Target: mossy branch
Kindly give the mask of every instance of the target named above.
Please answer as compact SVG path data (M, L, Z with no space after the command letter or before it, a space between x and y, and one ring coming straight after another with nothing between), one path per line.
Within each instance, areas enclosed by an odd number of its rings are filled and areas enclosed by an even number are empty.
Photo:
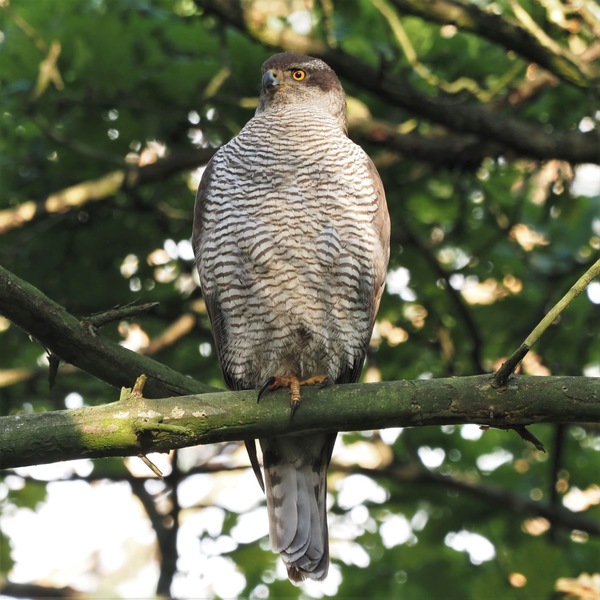
M261 436L319 430L350 431L390 427L472 423L504 428L535 423L600 422L600 387L597 379L582 377L514 377L501 393L490 386L490 375L469 377L332 386L324 389L303 388L303 401L294 418L290 418L289 395L284 390L268 394L258 405L255 391L209 393L198 395L151 399L144 398L128 389L123 390L119 401L101 406L0 418L0 467L6 468L88 457L127 456L209 443L256 438Z

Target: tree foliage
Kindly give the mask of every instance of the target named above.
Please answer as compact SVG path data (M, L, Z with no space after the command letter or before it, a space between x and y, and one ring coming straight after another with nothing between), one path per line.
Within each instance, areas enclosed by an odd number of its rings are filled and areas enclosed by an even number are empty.
M545 313L598 258L600 235L599 21L595 2L498 1L494 2L383 0L46 0L2 0L0 12L0 263L88 324L89 336L119 342L213 389L223 387L189 247L194 192L201 170L217 147L239 131L256 106L260 64L275 51L293 50L321 56L337 71L348 94L349 134L371 154L384 180L392 219L390 276L364 375L366 381L414 380L490 373L517 348ZM324 595L388 598L487 597L550 598L554 590L583 594L585 573L597 571L600 461L597 424L538 425L532 429L549 450L544 455L507 432L452 425L345 434L334 457L330 482L333 573L327 585L297 589L281 578L276 558L261 541L243 536L241 526L260 512L259 498L241 507L230 499L254 486L237 443L178 451L165 468L165 482L148 481L125 460L98 459L85 472L65 466L63 477L125 483L145 508L162 559L153 584L160 594L306 597ZM103 404L117 399L108 374L99 380L62 362L50 388L45 349L21 329L0 315L0 409L3 416ZM600 376L599 285L596 281L566 310L521 363L527 375ZM16 579L20 534L11 529L10 517L27 509L40 510L53 491L35 469L11 471L0 484L1 520L0 575L14 578L3 590L16 595L27 593ZM152 311L103 323L93 315L130 302L158 302ZM192 530L199 538L202 574L182 549ZM209 570L226 563L232 587L219 587ZM192 481L201 482L192 500L183 499ZM212 515L216 523L196 530L193 524ZM113 595L121 593L116 583L97 587ZM79 586L73 577L61 593L68 595ZM134 564L122 580L136 579ZM229 497L218 489L228 481ZM43 327L44 312L34 316Z

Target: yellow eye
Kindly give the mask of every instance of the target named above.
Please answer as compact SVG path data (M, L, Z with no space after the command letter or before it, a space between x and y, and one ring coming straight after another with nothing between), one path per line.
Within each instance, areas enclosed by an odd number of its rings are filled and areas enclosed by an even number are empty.
M306 75L305 71L300 69L299 69L292 71L292 78L297 81L301 81L305 79Z

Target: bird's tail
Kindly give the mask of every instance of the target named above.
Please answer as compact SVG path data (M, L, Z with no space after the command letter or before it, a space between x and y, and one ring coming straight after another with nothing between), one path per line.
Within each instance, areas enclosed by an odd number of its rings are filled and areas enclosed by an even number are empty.
M328 533L326 507L327 471L336 437L336 433L316 433L316 434L268 438L260 440L263 456L271 544L274 551L279 552L287 568L289 579L300 582L306 578L321 580L326 577L329 565Z

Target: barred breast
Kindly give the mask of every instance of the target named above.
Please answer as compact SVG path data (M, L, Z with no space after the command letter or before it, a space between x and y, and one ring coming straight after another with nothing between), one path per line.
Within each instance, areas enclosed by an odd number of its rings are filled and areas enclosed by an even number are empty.
M315 113L304 106L284 110L274 118L266 112L253 117L235 139L220 149L213 159L212 169L220 174L218 178L208 177L208 199L203 206L199 269L204 296L214 298L218 307L222 338L218 341L220 358L225 372L244 387L255 387L271 376L295 374L302 378L325 373L332 382L340 380L343 373L361 368L372 327L373 312L374 264L382 252L375 220L379 192L369 169L369 160L363 150L346 137L337 120L322 112Z

